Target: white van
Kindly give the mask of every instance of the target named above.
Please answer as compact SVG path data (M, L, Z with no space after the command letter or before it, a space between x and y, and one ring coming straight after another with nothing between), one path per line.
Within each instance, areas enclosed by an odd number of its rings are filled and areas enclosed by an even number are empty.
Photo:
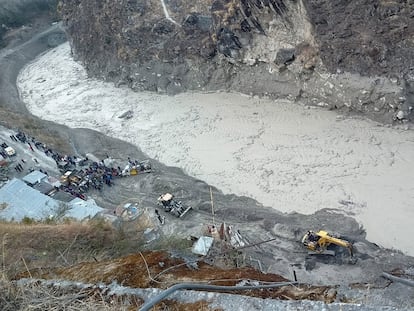
M15 156L16 154L15 149L9 146L4 149L8 156Z

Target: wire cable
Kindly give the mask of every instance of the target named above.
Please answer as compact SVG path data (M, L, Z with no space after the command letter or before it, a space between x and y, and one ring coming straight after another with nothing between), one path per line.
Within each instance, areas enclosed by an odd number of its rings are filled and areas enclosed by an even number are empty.
M277 282L277 283L262 285L250 285L238 286L221 286L201 284L187 283L182 283L174 285L155 296L142 305L139 311L147 311L151 308L156 304L174 292L178 290L196 290L219 291L227 291L244 290L267 289L275 288L285 286L293 285L297 285L299 282Z

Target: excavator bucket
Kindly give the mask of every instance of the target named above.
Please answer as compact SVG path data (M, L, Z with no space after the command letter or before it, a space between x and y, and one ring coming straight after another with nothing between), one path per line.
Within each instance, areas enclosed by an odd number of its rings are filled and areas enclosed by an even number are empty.
M192 209L192 207L190 206L188 207L180 214L179 218L182 218L186 213Z

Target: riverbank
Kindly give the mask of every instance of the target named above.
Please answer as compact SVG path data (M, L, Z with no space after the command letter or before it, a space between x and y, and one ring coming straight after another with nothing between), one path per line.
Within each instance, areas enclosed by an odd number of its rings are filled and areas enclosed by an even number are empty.
M152 174L137 177L133 182L129 179L121 179L116 186L93 196L99 205L111 210L129 198L139 198L141 206L150 209L156 208L156 200L160 193L166 191L176 194L179 199L195 208L184 218L178 220L166 214L166 222L162 229L166 237L180 237L185 238L202 234L205 225L211 223L211 204L210 188L213 192L215 211L215 221L233 225L244 237L253 242L274 239L257 247L245 248L244 255L251 259L252 263L265 271L278 274L291 279L293 267L299 281L305 283L341 286L338 296L356 303L371 304L377 306L390 305L405 309L412 307L412 299L407 299L411 293L405 288L397 284L384 287L384 280L379 277L383 271L391 271L396 268L402 269L413 267L413 258L405 256L395 250L381 248L365 239L366 235L352 217L342 215L338 210L324 210L308 215L293 213L286 214L263 206L251 198L222 193L220 189L213 187L199 179L190 177L177 167L167 166L151 158L154 170ZM36 117L28 112L23 101L19 98L15 82L9 83L11 97L6 101L0 103L0 122L10 129L19 128L59 151L69 154L84 155L89 152L102 159L108 154L114 158L126 159L128 156L139 159L148 157L137 146L90 129L82 128L72 128ZM306 230L321 228L342 234L353 241L357 261L355 265L348 265L342 261L347 259L339 256L332 261L316 260L311 266L307 261L306 251L299 242ZM6 57L2 57L4 50L0 50L0 68L10 68L10 72L16 73L32 59L21 56L25 55L36 56L35 49L40 44L39 54L48 49L48 32L36 37L36 40L30 40L38 33L33 29L32 35L16 43ZM369 287L369 291L356 289L349 290L349 283L362 283ZM0 87L10 91L2 83L10 78L7 71L0 70ZM24 270L46 266L36 261L28 261ZM58 258L58 266L63 264L59 256L52 259ZM18 252L18 259L25 256ZM69 242L73 248L73 237ZM56 64L56 69L64 64ZM134 138L139 133L133 133Z
M174 96L164 96L153 93L135 93L126 88L117 88L110 84L87 78L84 68L72 60L67 43L47 53L25 68L18 78L21 95L31 113L45 119L76 128L90 128L139 146L146 154L168 165L181 167L187 173L217 187L225 192L254 198L261 203L283 212L295 212L310 214L322 209L331 209L355 218L366 230L368 239L384 247L400 250L414 256L411 238L411 220L414 214L410 207L414 194L410 179L414 154L414 133L401 127L390 127L359 118L344 117L333 112L295 104L287 101L274 101L226 93L199 94L193 93ZM132 118L120 118L127 110L132 112Z

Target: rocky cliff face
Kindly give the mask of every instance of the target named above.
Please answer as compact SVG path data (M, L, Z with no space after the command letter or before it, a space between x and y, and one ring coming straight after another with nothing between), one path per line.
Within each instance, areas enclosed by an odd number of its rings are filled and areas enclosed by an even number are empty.
M188 90L231 90L265 96L298 99L308 104L370 113L373 118L391 120L392 116L407 120L411 117L412 93L414 82L414 53L412 37L414 33L414 4L404 1L359 0L355 1L287 0L217 0L211 1L157 0L62 0L59 7L75 56L83 62L91 75L129 86L136 90L148 90L172 94Z

